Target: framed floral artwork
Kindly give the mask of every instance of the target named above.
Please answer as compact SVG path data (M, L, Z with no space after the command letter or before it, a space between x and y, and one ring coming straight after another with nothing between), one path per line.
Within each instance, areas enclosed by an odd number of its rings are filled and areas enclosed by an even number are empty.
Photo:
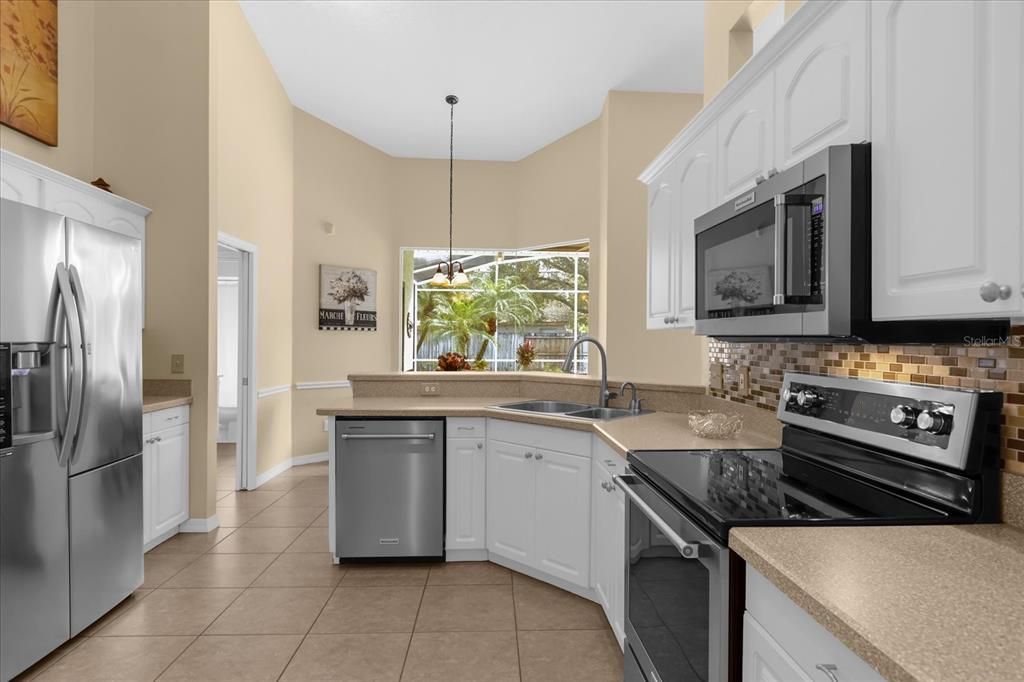
M375 271L341 266L320 265L319 330L348 330L375 331L377 327L377 276Z
M58 146L58 0L0 0L0 122L51 146Z

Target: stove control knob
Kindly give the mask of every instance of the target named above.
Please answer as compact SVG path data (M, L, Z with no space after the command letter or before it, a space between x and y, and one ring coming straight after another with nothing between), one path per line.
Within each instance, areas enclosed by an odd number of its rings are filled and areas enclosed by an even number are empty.
M817 393L810 389L800 390L797 396L797 401L798 405L804 408L810 408L820 406L823 401L822 397Z
M790 405L795 404L797 400L797 395L793 392L787 387L782 391L781 398L784 403Z
M947 414L942 412L926 410L919 414L916 421L917 427L931 434L940 435L948 434L951 430L952 424L952 415Z
M905 429L912 429L917 423L917 419L920 411L916 408L904 405L898 405L891 410L890 415L890 422Z

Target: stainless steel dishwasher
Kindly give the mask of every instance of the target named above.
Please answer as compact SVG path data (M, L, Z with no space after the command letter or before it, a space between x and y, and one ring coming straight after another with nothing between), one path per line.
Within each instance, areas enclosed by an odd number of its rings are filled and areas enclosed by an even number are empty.
M337 419L336 424L336 556L341 560L394 558L411 559L444 559L444 465L444 419L371 419L347 420Z

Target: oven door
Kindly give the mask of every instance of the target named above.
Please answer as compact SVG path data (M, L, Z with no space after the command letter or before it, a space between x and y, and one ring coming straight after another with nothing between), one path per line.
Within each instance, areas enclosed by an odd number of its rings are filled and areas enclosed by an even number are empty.
M696 327L698 333L722 336L798 336L803 334L804 314L824 308L824 207L825 175L804 183L802 174L803 166L799 166L766 181L747 194L698 219L696 226Z
M615 476L615 483L625 492L627 499L626 634L628 663L632 664L633 679L640 680L636 673L641 673L647 682L720 681L728 676L729 550L700 529L643 480L634 475Z

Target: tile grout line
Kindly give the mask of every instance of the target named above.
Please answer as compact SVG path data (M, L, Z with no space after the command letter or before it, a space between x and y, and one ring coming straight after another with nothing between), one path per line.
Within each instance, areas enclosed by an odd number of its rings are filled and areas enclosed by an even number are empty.
M332 590L331 593L320 608L316 615L311 622L305 634L303 634L295 650L294 650L277 678L278 681L284 676L299 650L307 639L316 623L321 616L327 605L332 599L338 588L337 584ZM347 573L347 568L343 570ZM339 584L340 586L340 577Z
M421 589L421 596L417 607L417 611L413 623L411 632L409 634L409 640L403 662L399 677L399 681L403 678L411 648L412 640L416 632L416 628L420 614L427 586L429 583L430 572L432 571L432 566L428 571Z
M516 657L517 666L520 682L523 680L522 663L522 659L520 651L518 618L517 611L517 605L515 591L515 579L510 570L510 587L512 595L512 604L514 625Z

